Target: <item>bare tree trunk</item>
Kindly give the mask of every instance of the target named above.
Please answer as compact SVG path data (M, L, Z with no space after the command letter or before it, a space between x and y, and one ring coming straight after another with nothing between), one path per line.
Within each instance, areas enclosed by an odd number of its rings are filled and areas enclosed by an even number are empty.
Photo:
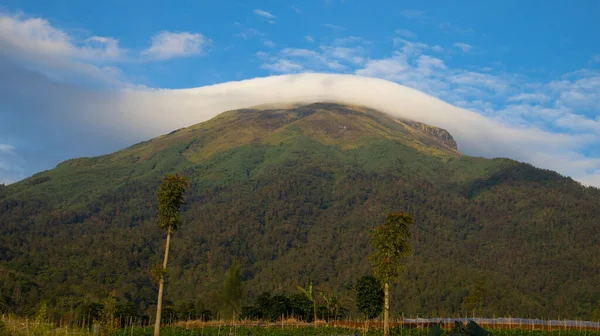
M162 312L162 302L164 283L164 274L161 275L159 282L159 288L157 304L157 308L155 325L154 330L154 336L159 336L160 334L161 310ZM168 258L170 243L171 230L169 227L167 234L165 253L164 257L163 266L163 272L166 270Z
M389 283L385 283L384 288L384 295L385 293L384 300L384 336L389 336Z

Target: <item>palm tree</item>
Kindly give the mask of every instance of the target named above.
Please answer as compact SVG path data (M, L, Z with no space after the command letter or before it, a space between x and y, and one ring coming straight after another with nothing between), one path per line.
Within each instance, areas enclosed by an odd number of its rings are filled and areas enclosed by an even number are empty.
M332 318L335 321L339 312L341 307L341 303L337 297L333 294L330 293L328 294L324 292L320 292L320 294L323 299L326 303L327 313L327 319L328 323Z
M413 223L413 219L409 214L398 212L387 214L386 220L384 224L374 229L371 233L371 244L377 251L369 257L375 276L379 280L384 284L384 336L389 336L389 283L398 279L402 264L403 258L411 254L411 248L409 241L411 234L410 227Z
M180 218L179 209L184 202L183 197L185 191L189 185L189 180L182 176L175 174L164 177L157 193L157 199L159 214L158 224L161 229L165 230L167 234L166 239L166 244L164 258L162 268L159 273L159 290L158 294L156 318L154 332L154 336L160 336L160 328L163 290L169 251L171 234L177 230L180 223Z
M310 300L312 301L313 305L314 325L316 327L317 320L316 309L316 302L314 294L312 280L311 282L310 278L306 288L304 288L300 286L298 286L298 290L303 294Z

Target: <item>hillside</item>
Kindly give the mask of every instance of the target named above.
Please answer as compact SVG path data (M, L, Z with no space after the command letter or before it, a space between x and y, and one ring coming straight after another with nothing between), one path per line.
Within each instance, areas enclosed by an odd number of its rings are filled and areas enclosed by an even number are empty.
M463 299L475 290L476 282L482 283L484 294L477 315L600 319L600 260L599 247L600 190L583 187L569 178L508 159L484 159L462 155L448 132L425 124L393 118L365 107L323 103L283 107L269 106L225 112L212 120L173 132L102 157L73 159L18 183L0 189L0 310L28 313L44 300L60 314L76 311L82 304L98 301L110 294L134 304L140 314L150 314L156 291L148 270L162 259L163 232L156 226L155 192L162 175L179 171L193 181L183 212L181 229L173 236L166 299L175 303L192 302L214 310L224 273L234 259L241 261L247 301L264 291L291 292L311 277L319 288L352 298L351 285L368 271L368 230L381 223L387 211L407 211L415 216L414 255L408 259L404 276L393 288L392 310L410 315L455 315L464 313Z

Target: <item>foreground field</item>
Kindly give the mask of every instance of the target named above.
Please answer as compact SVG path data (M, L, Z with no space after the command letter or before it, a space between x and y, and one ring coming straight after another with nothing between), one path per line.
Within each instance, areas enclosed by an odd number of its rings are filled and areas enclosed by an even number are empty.
M230 335L241 336L331 336L359 336L363 335L368 336L378 336L383 335L383 330L379 329L373 329L366 331L356 330L344 328L324 327L315 328L311 327L301 327L297 328L287 327L271 327L267 328L259 327L239 327L235 328L225 327L210 327L195 329L187 329L183 327L170 327L161 329L161 335L166 336L226 336ZM491 331L492 335L505 336L589 336L600 335L600 330L559 330L551 331L515 329L496 329ZM394 328L390 330L391 336L427 336L430 328ZM115 336L120 335L125 336L129 335L140 336L153 335L153 328L135 328L133 329L120 330L112 334ZM450 331L446 331L444 335L450 335Z
M320 326L316 328L311 326L284 326L263 327L259 326L206 326L202 327L168 326L161 328L161 336L379 336L383 335L383 330L378 328L362 329ZM153 336L153 327L130 327L108 331L109 330L89 330L62 328L54 328L49 325L19 324L5 324L0 324L0 336L28 336L32 335L39 336L58 336L62 335L93 336ZM506 329L496 329L488 328L492 335L505 336L591 336L600 335L600 330L585 330L567 329L550 331L546 330ZM410 328L395 327L390 330L391 336L427 336L431 328L426 327ZM448 336L452 333L447 329L444 334Z

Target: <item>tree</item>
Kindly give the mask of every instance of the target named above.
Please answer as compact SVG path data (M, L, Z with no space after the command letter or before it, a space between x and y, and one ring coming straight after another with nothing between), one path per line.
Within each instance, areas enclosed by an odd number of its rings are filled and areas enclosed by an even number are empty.
M184 201L183 196L189 184L189 180L182 176L175 174L164 177L157 193L157 200L159 213L158 224L161 229L165 230L167 234L166 239L166 244L162 270L159 274L159 290L158 294L156 318L154 332L154 336L160 336L160 329L163 291L170 243L171 234L177 230L180 223L180 217L179 210Z
M307 296L302 293L296 293L289 296L290 313L295 317L306 322L312 321L313 317L313 304L311 300Z
M374 229L371 233L370 241L372 245L376 250L374 254L369 257L375 276L380 282L384 284L384 336L389 336L389 283L398 279L402 264L402 260L407 256L411 254L411 248L409 241L411 234L410 227L413 223L413 218L408 214L400 212L395 212L387 215L386 220L384 224Z
M479 280L475 282L473 288L469 291L469 295L463 299L463 305L467 312L472 314L474 316L476 310L481 308L483 304L486 293L483 281Z
M298 290L308 298L313 304L313 308L314 326L316 327L317 320L316 299L314 294L312 280L311 282L310 278L306 288L304 288L300 286L298 286Z
M112 295L110 295L103 300L102 299L102 304L103 308L102 313L102 317L104 325L110 329L114 329L116 326L115 316L116 314L118 302L116 298Z
M326 321L328 322L332 320L337 320L344 317L345 312L345 308L340 300L334 293L330 293L320 292L321 297L322 297L326 304L325 306L326 310L326 316L327 314Z
M225 275L225 280L222 295L223 302L225 303L227 309L231 311L233 319L235 317L236 313L238 313L240 309L240 302L242 295L242 285L241 281L240 276L241 265L235 260L227 271Z
M382 313L384 301L384 291L381 282L371 275L367 275L359 279L355 287L356 291L356 304L359 311L365 315L365 319L372 319L380 315Z

